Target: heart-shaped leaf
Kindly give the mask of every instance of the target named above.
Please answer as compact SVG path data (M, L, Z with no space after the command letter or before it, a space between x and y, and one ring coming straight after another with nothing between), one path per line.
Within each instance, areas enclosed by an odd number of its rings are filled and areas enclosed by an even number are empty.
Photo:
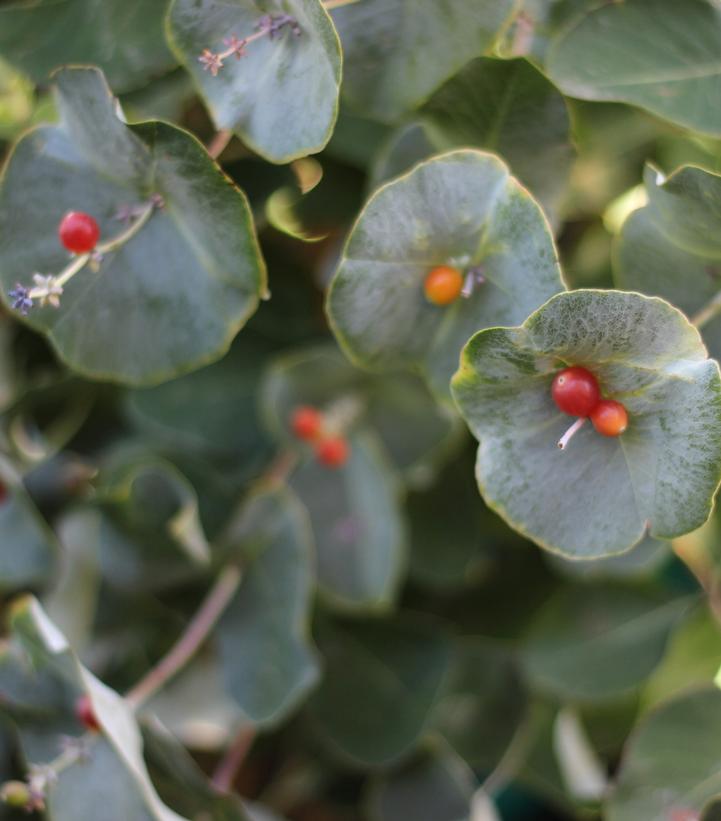
M718 56L721 45L721 10L706 0L688 0L680 4L674 0L634 0L634 2L606 3L586 11L552 41L546 56L546 64L550 77L567 95L589 100L618 101L637 105L681 125L710 134L721 134L721 112L718 106L709 103L716 93L721 72Z
M591 558L621 553L640 541L645 533L667 540L696 529L708 518L721 473L721 378L717 364L709 359L698 332L680 312L662 300L625 292L580 290L555 296L518 328L485 330L475 335L464 349L461 368L453 380L453 394L474 435L480 440L476 475L485 501L515 528L542 546L573 558ZM551 398L551 384L557 371L570 364L581 364L595 373L603 394L624 403L630 417L627 431L619 437L602 437L587 423L562 451L556 444L573 419L561 413Z
M670 634L688 603L687 599L666 600L656 595L648 595L629 588L584 585L570 588L553 598L541 609L526 640L523 655L526 671L536 686L569 701L594 701L619 696L640 685L661 661Z
M563 287L552 236L539 206L509 174L507 167L495 156L469 149L441 155L417 166L412 172L378 190L366 205L350 235L328 297L328 310L333 329L346 352L357 362L372 367L416 367L424 371L434 390L447 397L449 380L458 363L459 352L471 334L485 327L516 324ZM424 294L424 279L435 266L451 264L466 272L473 281L472 294L444 307L429 303Z
M610 821L638 821L642 819L672 821L689 821L698 816L708 800L716 797L721 791L721 765L718 753L718 739L721 732L721 693L716 689L704 689L686 693L652 711L641 723L631 737L621 764L617 785L608 802L605 817Z
M179 58L194 78L218 128L233 130L258 153L272 162L283 163L321 150L330 138L337 115L341 67L340 43L331 21L319 0L205 0L174 0L169 13L169 31L172 44ZM212 66L199 60L207 50L216 55L227 53L222 66Z
M141 734L130 707L119 695L103 684L81 665L61 634L41 609L36 600L28 597L16 603L11 613L14 642L0 658L0 688L17 724L24 757L28 764L48 764L60 756L64 737L81 735L81 728L75 715L75 701L82 693L88 697L101 730L88 739L87 755L81 755L48 784L47 817L51 821L71 821L96 815L100 805L106 821L185 821L161 802L150 780L143 758ZM40 709L41 722L26 712L15 710L24 703L26 708ZM19 705L16 700L18 693L22 700Z
M279 490L254 496L233 526L234 530L226 537L225 548L231 550L253 543L253 556L246 560L243 582L219 622L218 635L221 662L227 689L247 716L255 723L276 723L298 704L317 681L319 672L315 654L307 634L312 592L311 537L305 512L289 492Z
M402 129L397 142L387 149L375 176L381 180L395 176L434 153L462 147L473 147L497 153L508 163L512 172L536 197L550 215L556 216L567 181L573 156L569 116L563 96L532 64L523 59L509 60L478 58L471 61L434 93L418 112L420 133Z
M514 10L514 0L475 0L471 3L442 5L435 0L364 0L333 10L333 20L340 34L344 57L344 96L358 111L377 119L393 121L418 106L443 82L471 59L490 49L502 27Z
M697 321L710 352L715 357L721 356L721 198L721 176L687 165L667 178L651 166L643 176L649 204L632 213L624 224L616 245L615 272L618 286L667 299Z
M24 71L38 84L44 84L53 70L59 66L71 64L96 64L103 69L113 89L117 92L139 87L152 78L167 71L175 65L175 59L166 44L163 29L168 0L105 0L99 3L94 0L37 0L33 2L8 2L0 6L0 53Z
M319 589L328 602L343 608L370 610L386 610L396 598L405 565L406 549L406 532L400 504L400 486L396 476L377 443L370 435L358 432L349 438L350 458L342 467L330 468L313 459L305 460L291 477L291 485L309 512L316 548L316 573Z
M231 186L192 135L159 121L127 126L120 118L101 73L94 69L65 69L56 76L61 123L32 130L16 146L0 184L0 280L6 293L19 282L27 286L34 272L58 275L68 259L56 235L60 218L69 210L85 211L95 217L101 227L101 242L123 235L117 212L136 213L139 206L148 220L136 219L137 232L119 247L107 252L96 273L87 266L65 284L59 310L36 305L27 320L34 328L46 334L62 359L74 370L93 377L132 384L154 384L218 359L255 308L264 285L264 270L245 197ZM153 209L152 195L161 195L164 205Z
M334 749L358 763L372 766L386 764L400 757L414 746L428 725L432 710L440 694L451 659L451 644L443 628L434 622L407 614L388 620L321 623L317 637L325 662L324 677L309 706L311 717L321 736Z

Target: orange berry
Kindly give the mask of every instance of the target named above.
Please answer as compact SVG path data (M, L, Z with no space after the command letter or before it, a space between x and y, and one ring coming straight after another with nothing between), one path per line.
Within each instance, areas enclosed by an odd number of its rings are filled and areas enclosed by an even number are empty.
M291 416L291 428L295 436L299 439L306 441L310 441L318 438L321 432L323 421L323 415L316 408L309 406L299 406L293 412Z
M321 440L316 446L316 456L319 462L328 467L339 467L346 463L350 454L350 448L345 438L340 436L333 436Z
M626 430L628 423L628 415L624 406L620 403L613 400L601 400L596 406L590 414L590 418L597 432L604 436L613 437L621 435Z
M458 269L448 266L441 265L432 269L425 278L424 287L425 296L428 301L439 306L444 306L452 303L458 298L462 291L464 279L462 274Z

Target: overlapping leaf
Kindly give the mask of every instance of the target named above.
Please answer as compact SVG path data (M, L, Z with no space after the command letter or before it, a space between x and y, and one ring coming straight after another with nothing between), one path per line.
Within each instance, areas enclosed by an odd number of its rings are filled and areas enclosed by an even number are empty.
M318 633L318 641L325 660L325 675L309 706L311 717L320 735L331 747L357 763L368 765L388 764L408 752L417 742L429 724L432 709L440 694L451 659L451 646L445 631L436 623L408 615L388 620L360 621L333 624L323 623Z
M122 698L99 681L80 664L63 637L34 599L26 598L17 603L12 614L13 633L16 643L7 648L0 661L0 682L6 706L10 708L18 726L23 755L28 764L48 764L61 754L63 736L80 736L81 729L74 715L75 700L83 693L87 694L102 730L90 742L86 757L61 772L50 790L47 802L47 817L53 821L71 821L96 815L100 805L106 821L184 821L181 817L163 804L154 789L144 763L141 734L131 710Z
M632 213L624 224L616 246L615 269L618 286L665 298L691 317L703 317L702 334L711 354L716 357L721 356L721 177L697 167L683 167L668 178L649 165L643 177L649 204Z
M448 380L457 366L459 351L472 333L486 327L517 324L542 303L563 288L553 240L539 206L510 175L505 165L494 156L476 151L466 150L447 153L420 164L409 174L381 188L369 201L350 235L328 298L328 310L333 329L346 352L359 363L378 368L416 367L424 371L432 387L442 396L448 393ZM427 302L423 288L425 277L434 266L454 263L462 268L479 268L485 280L468 299L460 299L445 308Z
M57 226L66 210L90 212L100 224L103 239L119 236L124 228L115 215L124 207L136 207L154 194L162 195L164 207L156 210L139 232L120 248L107 254L96 274L87 266L66 285L60 309L35 307L28 318L30 325L46 334L62 359L74 370L93 377L134 384L155 384L219 358L256 306L264 286L264 273L246 200L227 181L194 138L182 130L158 121L129 126L120 119L101 73L92 69L65 69L56 76L61 124L32 130L17 144L0 183L0 280L6 294L17 282L30 283L34 272L58 274L68 259L57 237Z
M464 350L462 365L453 382L454 397L480 444L476 475L485 500L515 528L546 548L577 558L601 557L626 551L647 533L660 538L673 538L701 526L708 516L721 473L721 380L717 363L709 359L698 333L676 309L660 300L628 292L578 291L557 295L518 328L485 330L475 335ZM603 393L624 403L630 416L628 430L618 438L600 437L590 424L581 429L563 452L556 444L573 419L559 412L551 397L551 383L558 370L569 364L583 365L595 372Z
M56 565L58 547L55 537L36 509L17 477L0 464L0 569L0 590L8 592L30 586L36 586L46 583L51 577Z
M523 655L526 671L536 686L568 700L583 701L597 701L618 696L642 684L662 659L669 636L688 604L686 599L665 600L658 596L645 594L624 587L578 586L561 593L549 601L538 615L526 640Z
M721 731L721 693L716 689L706 688L683 694L652 712L643 720L631 738L621 765L617 785L607 805L605 817L610 821L636 821L640 819L683 818L696 818L707 802L721 793L721 770L718 753L718 736Z
M351 429L370 429L379 436L388 455L411 482L419 475L426 479L442 456L450 449L458 432L457 420L444 408L439 407L421 380L407 373L384 376L372 376L355 368L333 347L314 347L276 360L267 373L261 389L261 402L266 423L281 442L294 445L290 423L294 409L308 404L325 413L338 412L348 416Z
M38 0L34 2L20 1L3 4L0 10L0 54L22 69L37 83L45 83L50 73L59 66L70 64L97 64L103 69L114 91L119 92L138 87L150 79L172 68L175 61L165 42L163 23L168 0L103 0L99 3L94 0Z
M397 477L374 439L367 434L357 433L349 437L350 457L345 465L331 469L312 459L304 461L291 477L291 485L309 512L316 548L316 574L319 588L328 601L342 608L373 610L389 608L396 596L405 564L406 542L405 525L400 504L400 487Z
M395 120L420 104L442 83L471 59L490 49L514 9L513 0L476 0L469 4L440 4L435 0L365 0L333 10L333 20L340 34L344 55L344 96L360 112L382 120Z
M340 44L329 17L318 0L233 0L227 3L216 0L174 0L169 13L169 31L174 49L195 80L218 127L234 131L257 152L270 161L279 163L320 151L330 138L337 114L341 66ZM229 56L216 76L204 69L198 59L206 48L217 53L226 50L225 40L232 37L246 39L253 35L265 14L278 15L290 14L299 27L297 35L289 26L272 38L266 36L249 43L241 59Z
M274 491L255 496L251 499L225 540L225 549L245 554L243 582L219 622L218 633L220 656L226 687L248 717L255 723L277 722L290 711L318 680L319 671L315 654L307 634L312 592L311 541L305 513L288 491Z
M717 104L721 64L718 59L721 42L721 12L715 4L706 0L634 0L630 2L603 4L589 9L553 40L546 55L546 66L552 80L568 95L590 100L612 100L634 104L688 128L715 135L721 134L721 114Z
M569 116L563 96L532 64L523 59L505 60L479 58L470 62L435 92L419 111L417 126L405 127L384 153L383 160L375 170L381 180L397 175L433 153L467 146L495 152L508 163L512 172L538 199L548 214L556 218L569 173L573 154L571 145Z

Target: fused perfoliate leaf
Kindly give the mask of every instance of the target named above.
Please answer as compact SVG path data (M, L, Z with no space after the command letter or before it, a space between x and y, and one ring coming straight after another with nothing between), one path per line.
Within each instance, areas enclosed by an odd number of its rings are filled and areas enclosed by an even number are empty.
M74 370L98 379L134 384L154 384L219 359L257 305L265 286L265 273L246 200L227 180L194 136L160 121L127 126L98 69L76 68L62 70L55 76L61 120L58 126L42 126L27 133L14 149L0 183L0 282L6 295L13 290L15 307L29 312L27 322L47 336L63 361ZM41 293L50 274L57 276L69 261L56 233L64 213L79 209L95 218L102 232L99 249L131 232L132 236L106 252L102 259L74 257L81 268L69 279L28 305L28 286L37 283L30 293Z
M496 156L478 151L462 150L437 156L416 166L411 172L379 189L367 203L350 235L328 297L328 312L334 332L347 353L358 363L375 368L420 368L436 392L447 397L449 379L457 367L460 349L474 332L483 328L517 324L549 298L564 288L549 226L539 206ZM453 267L464 275L464 287L459 297L447 305L432 304L423 290L427 275L439 265Z
M662 300L625 292L581 290L557 295L517 328L484 330L474 336L464 350L461 367L453 381L453 396L478 441L477 479L485 501L513 527L545 548L576 558L595 558L623 552L639 542L646 532L660 538L673 538L696 529L708 518L721 474L721 379L716 361L709 360L699 334L680 312ZM628 430L618 437L600 436L589 423L582 426L564 451L556 445L574 419L560 412L551 396L551 384L556 373L567 365L582 365L596 376L603 395L623 403L628 411Z
M284 0L282 6L276 2L245 0L174 0L167 21L171 45L196 82L218 128L233 130L259 154L272 162L282 163L320 151L330 138L337 115L341 67L340 43L331 21L319 0Z

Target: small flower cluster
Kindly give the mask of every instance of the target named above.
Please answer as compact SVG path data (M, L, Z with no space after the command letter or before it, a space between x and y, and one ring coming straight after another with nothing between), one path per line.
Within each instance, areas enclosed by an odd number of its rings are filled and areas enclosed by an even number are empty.
M285 29L289 29L295 36L301 36L302 30L297 19L288 14L265 14L255 26L255 34L242 39L233 34L222 41L227 48L221 52L215 52L208 48L204 49L198 60L206 71L210 72L212 76L217 76L226 59L234 57L238 60L245 56L248 44L255 40L265 36L272 40L280 36Z

